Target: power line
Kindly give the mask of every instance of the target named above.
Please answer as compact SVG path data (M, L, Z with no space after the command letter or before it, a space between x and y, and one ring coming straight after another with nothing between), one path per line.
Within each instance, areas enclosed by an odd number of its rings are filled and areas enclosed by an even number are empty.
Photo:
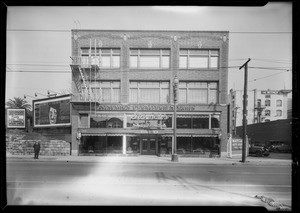
M247 82L252 82L266 78L281 74L284 74L286 72L279 72L281 73L277 73L270 75L255 79L254 79L250 81ZM288 71L289 70L285 71L288 72Z
M66 33L72 32L72 30L58 29L7 29L7 31L14 32L48 32L57 32ZM270 32L264 31L229 31L229 35L230 33L235 34L289 34L293 33L291 32L285 31L287 32L281 31L268 31ZM85 31L83 30L85 29L81 30L79 31Z

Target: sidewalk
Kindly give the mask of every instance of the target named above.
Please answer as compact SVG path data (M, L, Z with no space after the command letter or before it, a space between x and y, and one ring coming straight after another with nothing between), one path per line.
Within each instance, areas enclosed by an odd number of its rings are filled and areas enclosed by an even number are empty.
M293 160L283 159L273 159L265 157L247 157L245 163L240 162L241 160L241 156L235 156L231 158L223 157L225 158L208 158L186 157L179 157L179 162L172 162L170 157L160 157L151 155L129 156L66 156L39 156L39 159L35 159L30 155L12 155L7 152L6 157L7 162L13 161L32 162L30 161L39 162L45 162L49 161L60 162L78 162L101 163L136 163L143 164L152 163L181 164L194 164L229 165L250 165L252 166L257 165L280 166L291 166Z

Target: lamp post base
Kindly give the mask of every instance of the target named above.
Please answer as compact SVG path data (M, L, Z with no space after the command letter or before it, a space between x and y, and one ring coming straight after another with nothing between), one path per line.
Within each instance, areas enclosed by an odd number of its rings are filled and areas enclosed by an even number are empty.
M172 158L171 161L176 162L178 162L178 155L176 154L172 154Z

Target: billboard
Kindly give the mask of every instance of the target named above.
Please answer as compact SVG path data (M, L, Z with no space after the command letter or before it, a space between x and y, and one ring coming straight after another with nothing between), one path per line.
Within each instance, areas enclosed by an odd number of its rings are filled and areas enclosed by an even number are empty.
M7 128L25 128L25 117L26 119L25 113L25 109L7 109Z
M70 116L70 104L71 96L69 95L65 95L63 96L62 96L51 98L36 100L33 101L34 117L34 127L42 127L63 126L69 126L71 125Z

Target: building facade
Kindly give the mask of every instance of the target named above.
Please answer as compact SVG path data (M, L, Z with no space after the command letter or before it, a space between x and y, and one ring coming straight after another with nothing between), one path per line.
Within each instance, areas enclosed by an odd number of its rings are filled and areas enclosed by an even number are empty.
M266 122L290 118L292 110L292 90L255 90L257 89L247 91L247 124L253 124ZM236 132L236 127L243 126L243 98L244 90L234 90L230 89L229 100L231 115L231 121L232 133L235 134Z
M228 31L134 31L90 30L72 30L72 98L71 102L72 108L72 155L100 155L112 153L126 155L170 155L174 150L174 134L177 138L176 149L178 155L187 155L208 156L214 152L219 156L226 155L227 127L228 35ZM174 93L174 81L175 77L179 80L177 93ZM178 104L174 105L174 94L178 94ZM174 129L175 117L177 124Z

